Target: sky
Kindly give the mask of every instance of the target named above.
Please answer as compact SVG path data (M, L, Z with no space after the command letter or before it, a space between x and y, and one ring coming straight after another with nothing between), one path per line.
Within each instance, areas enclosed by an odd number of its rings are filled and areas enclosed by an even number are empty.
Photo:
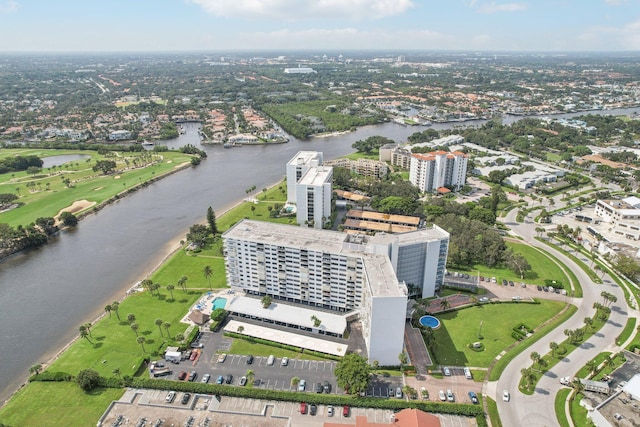
M640 51L640 0L0 0L0 52L113 52L200 51L225 52L241 50L250 51L325 50L329 52L364 50L414 51L419 50L504 51Z

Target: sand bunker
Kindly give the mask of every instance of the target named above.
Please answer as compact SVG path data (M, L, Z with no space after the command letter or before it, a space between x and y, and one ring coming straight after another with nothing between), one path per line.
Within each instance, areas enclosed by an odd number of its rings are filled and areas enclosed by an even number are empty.
M122 177L118 175L113 178L115 179L119 179Z
M75 201L71 206L64 208L56 215L56 218L58 218L62 212L66 212L75 213L82 211L95 205L97 203L95 202L91 202L87 200L78 200L80 201Z

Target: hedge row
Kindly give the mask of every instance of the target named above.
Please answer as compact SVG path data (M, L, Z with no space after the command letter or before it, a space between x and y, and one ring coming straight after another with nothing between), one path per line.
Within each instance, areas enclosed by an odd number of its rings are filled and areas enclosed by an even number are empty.
M287 350L297 352L301 352L302 348L285 344L279 343L272 341L254 337L251 337L244 335L232 332L225 332L224 335L230 337L244 340L249 342L254 343L262 344Z
M59 372L45 371L36 375L32 375L29 379L30 382L37 381L41 381L45 382L50 381L59 382L68 381L72 381L73 377L72 375L64 372Z

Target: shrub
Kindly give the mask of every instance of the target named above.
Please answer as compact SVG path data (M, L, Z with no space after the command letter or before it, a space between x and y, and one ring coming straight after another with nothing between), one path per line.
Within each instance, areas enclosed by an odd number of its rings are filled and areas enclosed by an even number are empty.
M29 378L29 382L36 381L53 381L57 382L70 381L72 380L72 375L64 372L60 372L44 371L38 375L34 375Z
M86 392L93 390L97 386L99 385L100 379L100 375L95 371L90 369L86 369L79 372L75 379L76 383L80 386L80 388Z

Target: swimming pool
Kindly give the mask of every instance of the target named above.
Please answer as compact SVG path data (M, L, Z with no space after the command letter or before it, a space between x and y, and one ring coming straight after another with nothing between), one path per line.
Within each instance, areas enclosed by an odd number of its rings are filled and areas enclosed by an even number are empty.
M212 310L214 310L220 308L224 309L227 301L226 298L220 297L218 297L213 300L213 305Z
M434 330L439 328L441 326L441 322L435 317L434 316L426 315L427 316L422 316L419 320L419 322L422 326L429 327Z

